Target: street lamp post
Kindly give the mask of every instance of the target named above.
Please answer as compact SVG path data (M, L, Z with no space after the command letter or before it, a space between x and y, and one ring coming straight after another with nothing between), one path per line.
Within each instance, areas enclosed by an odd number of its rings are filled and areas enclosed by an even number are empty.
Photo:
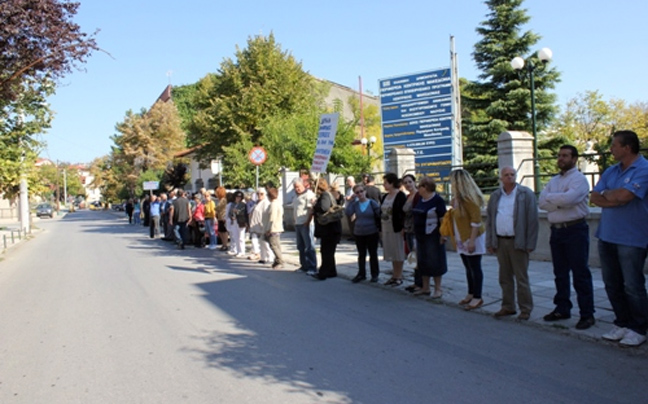
M368 140L366 137L362 137L360 141L361 145L366 148L370 167L371 169L371 162L372 164L371 157L371 149L376 142L377 140L375 136L371 136Z
M531 60L527 60L526 66L530 80L531 102L532 127L534 162L534 184L536 193L540 192L541 183L540 182L540 170L538 156L537 123L536 125L535 91L534 72L536 67ZM541 62L545 63L551 60L552 56L552 51L548 48L542 48L538 53L538 57ZM519 56L512 59L511 66L516 70L522 70L525 66L525 60Z

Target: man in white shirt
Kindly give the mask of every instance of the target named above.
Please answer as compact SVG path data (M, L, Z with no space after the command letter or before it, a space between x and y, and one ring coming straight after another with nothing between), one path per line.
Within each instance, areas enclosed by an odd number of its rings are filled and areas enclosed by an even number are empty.
M551 225L550 243L555 280L556 292L554 299L555 309L544 317L544 321L555 321L570 318L572 305L570 298L570 270L573 275L573 283L580 311L580 319L576 326L577 329L587 329L595 324L592 277L588 266L589 246L589 229L586 219L589 213L588 201L589 197L589 182L576 166L578 159L578 151L574 146L564 145L559 150L557 164L561 171L559 175L554 176L540 194L539 207L547 211L547 218Z
M532 190L526 187L516 183L516 170L511 167L503 167L500 173L501 188L492 193L488 204L487 213L486 246L489 252L497 254L499 265L499 282L502 289L502 307L495 315L496 318L516 314L515 301L515 293L517 285L517 298L521 313L517 318L521 320L528 320L533 307L533 302L528 275L529 253L535 249L537 243L538 229L538 212L536 198Z
M308 273L315 273L317 270L317 259L315 250L313 233L311 227L313 212L312 214L313 202L316 196L311 190L307 189L302 179L297 177L293 184L295 195L292 201L296 238L297 248L299 252L300 266L299 270Z

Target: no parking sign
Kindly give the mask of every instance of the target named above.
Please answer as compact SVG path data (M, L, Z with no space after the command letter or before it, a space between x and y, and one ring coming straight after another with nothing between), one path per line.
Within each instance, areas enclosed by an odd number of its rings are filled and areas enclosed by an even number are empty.
M257 166L258 166L264 163L267 159L267 153L264 148L260 147L253 147L250 151L248 155L249 161L253 164Z

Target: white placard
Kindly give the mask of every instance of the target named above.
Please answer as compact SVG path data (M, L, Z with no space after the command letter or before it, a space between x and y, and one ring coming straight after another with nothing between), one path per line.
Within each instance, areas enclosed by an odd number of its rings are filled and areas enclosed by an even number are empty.
M325 173L329 162L335 141L339 117L338 113L333 114L323 114L320 119L318 138L312 164L311 168L311 172L318 173Z
M159 181L145 181L147 182L143 182L143 190L158 190L159 188Z

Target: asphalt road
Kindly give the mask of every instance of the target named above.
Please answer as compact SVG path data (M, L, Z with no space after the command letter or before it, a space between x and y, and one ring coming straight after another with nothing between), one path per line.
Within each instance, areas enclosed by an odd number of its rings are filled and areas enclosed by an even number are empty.
M0 263L0 403L490 403L614 403L647 402L648 358L643 350L625 349L592 342L469 313L380 289L335 278L322 283L290 270L274 271L240 259L232 259L216 251L188 249L181 251L160 240L150 240L144 228L131 226L108 212L79 211L60 220L39 222L43 232L9 252Z

